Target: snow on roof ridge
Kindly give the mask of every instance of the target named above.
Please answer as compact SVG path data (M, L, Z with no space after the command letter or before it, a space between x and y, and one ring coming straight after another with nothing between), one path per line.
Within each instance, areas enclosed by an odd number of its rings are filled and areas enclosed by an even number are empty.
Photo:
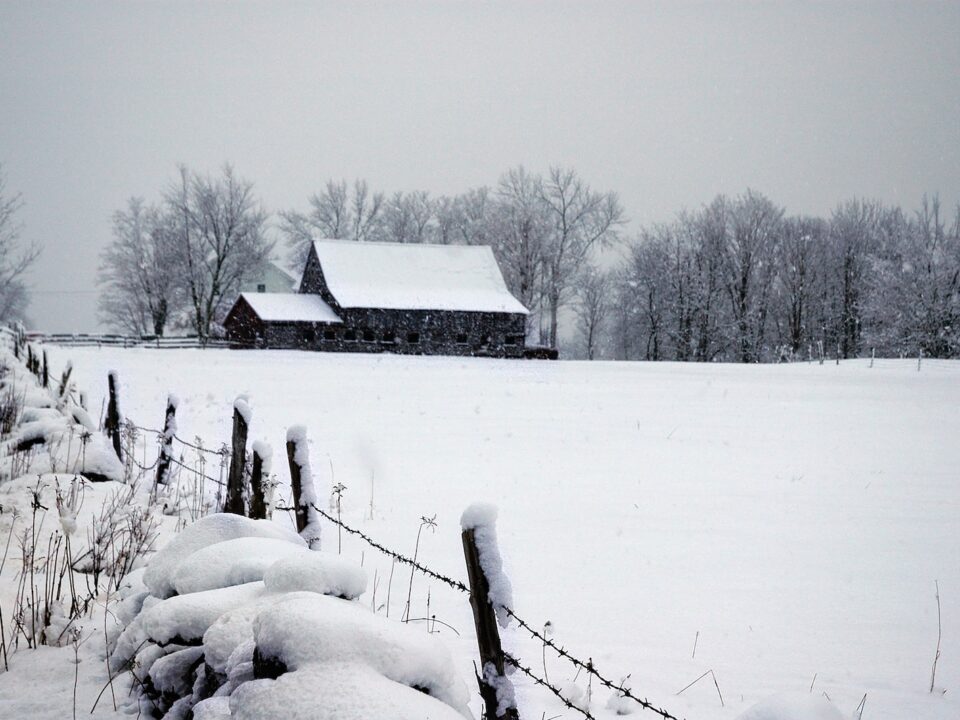
M492 246L483 244L437 243L419 242L371 241L360 241L343 238L313 238L312 243L331 244L343 244L361 246L375 246L408 247L412 248L421 247L448 248L459 248L466 249L470 248L481 249L492 249Z
M528 310L509 292L491 246L412 243L364 242L337 240L313 241L313 251L320 263L328 289L340 307L528 314Z

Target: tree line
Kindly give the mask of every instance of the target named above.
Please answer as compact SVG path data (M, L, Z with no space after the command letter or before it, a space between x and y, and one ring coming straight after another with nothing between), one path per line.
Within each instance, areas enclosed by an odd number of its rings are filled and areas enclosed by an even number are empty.
M938 197L923 198L917 211L908 212L873 201L851 200L840 204L828 218L785 216L784 209L759 193L750 191L734 199L720 196L697 211L680 213L672 223L645 228L629 246L624 265L598 280L604 291L594 298L587 283L580 297L580 333L586 338L592 323L603 327L609 356L626 359L758 362L801 359L826 355L848 358L864 355L960 357L960 206L946 219ZM602 304L606 311L589 314Z
M529 309L528 342L557 347L571 357L656 360L764 362L837 355L846 358L862 355L960 357L960 206L945 212L937 196L925 197L911 211L860 198L841 202L828 217L788 216L783 207L752 189L735 198L720 196L696 210L679 212L672 222L649 225L627 236L625 213L615 192L594 190L573 168L553 168L540 175L518 166L505 172L494 185L474 188L458 195L434 197L423 191L385 193L371 189L366 180L329 180L307 199L307 208L279 211L272 220L249 182L228 166L209 176L183 167L154 203L135 197L113 215L112 239L101 255L99 311L103 322L128 333L162 335L173 327L190 329L202 337L214 335L238 292L284 246L297 273L313 238L334 238L358 241L491 245L511 292ZM0 296L0 316L13 317L24 308L26 296L21 274L36 257L36 247L14 253L19 228L13 218L21 199L5 195L0 187L0 273L6 273Z

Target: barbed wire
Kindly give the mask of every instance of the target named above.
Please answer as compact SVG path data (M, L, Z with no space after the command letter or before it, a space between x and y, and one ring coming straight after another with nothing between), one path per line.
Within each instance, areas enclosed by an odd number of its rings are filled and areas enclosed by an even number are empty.
M214 450L188 441L175 434L174 433L173 439L185 446L200 452L206 453L212 455L221 456L230 454L229 450L222 448L218 450ZM140 426L130 421L127 421L131 426L141 431L154 434L160 437L164 436L164 431L156 429Z
M131 453L129 456L130 460L143 472L149 472L155 469L160 460L159 455L152 465L148 466L145 466L138 461L135 456Z
M564 696L560 690L542 678L538 676L528 667L523 666L520 661L509 653L505 651L503 653L505 661L538 684L548 689L567 707L578 712L589 720L596 720L594 716L588 711L577 706Z
M342 522L315 505L311 506L322 516L343 528L346 532L357 536L376 549L402 563L411 566L422 573L455 589L469 594L469 589L464 583L432 570L417 562L412 559L392 550L377 542L361 531L351 527ZM278 507L277 509L290 511L296 508Z
M230 451L224 445L220 450L215 450L191 443L174 434L173 439L185 446L200 452L206 453L210 455L221 456L227 456L231 455Z
M657 714L666 720L680 720L667 711L652 704L645 698L640 698L635 695L621 683L615 683L597 671L591 661L584 661L571 654L567 650L539 632L528 622L524 620L512 609L504 605L500 605L508 615L516 621L520 627L552 649L560 657L566 660L578 668L596 677L601 684ZM413 567L426 575L442 582L456 589L469 594L469 588L462 582L450 578L434 571L413 560L382 545L361 531L349 526L313 504L314 509L326 519L342 528L350 534L358 536L368 544L385 554ZM295 508L278 507L282 510L291 510Z
M163 431L145 427L140 426L133 422L128 419L125 419L125 423L134 428L143 432L154 434L159 436L163 435Z
M646 698L642 699L632 694L630 690L624 687L622 683L614 683L598 672L591 661L585 662L572 655L563 647L557 645L551 640L536 630L528 623L521 618L510 608L506 606L501 606L510 617L517 621L518 625L556 652L560 657L567 660L577 667L596 677L600 683L632 700L644 708L653 712L668 720L678 720L678 718L667 711L652 704Z
M170 462L190 472L199 477L201 477L225 488L227 484L220 479L214 478L191 467L171 456L169 459Z

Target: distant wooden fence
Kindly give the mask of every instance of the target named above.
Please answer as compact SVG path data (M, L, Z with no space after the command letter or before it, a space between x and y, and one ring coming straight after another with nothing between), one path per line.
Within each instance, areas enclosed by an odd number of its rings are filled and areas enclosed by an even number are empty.
M234 348L245 347L242 343L221 339L208 338L202 341L197 335L163 337L155 336L125 336L117 334L64 334L28 332L25 337L30 341L72 347L121 347L126 348L137 347L167 349L206 348Z

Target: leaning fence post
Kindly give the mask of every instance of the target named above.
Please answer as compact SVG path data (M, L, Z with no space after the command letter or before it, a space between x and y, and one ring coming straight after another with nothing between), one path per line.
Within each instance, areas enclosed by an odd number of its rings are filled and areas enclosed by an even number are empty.
M475 504L467 508L461 517L462 539L470 587L470 601L473 611L482 670L477 679L486 710L485 717L491 720L519 720L512 683L505 673L505 662L497 624L497 614L505 628L510 619L504 609L510 602L510 585L502 570L502 562L497 545L495 527L496 509L491 505Z
M253 459L251 477L251 496L249 512L249 517L253 519L267 519L267 504L264 482L264 476L269 475L271 467L272 449L267 443L260 441L255 441L252 446L253 454Z
M60 384L59 395L62 398L66 397L68 385L72 371L72 362L68 361L61 376ZM81 406L86 410L84 397L81 392Z
M113 448L118 458L122 460L121 449L120 426L120 416L118 407L117 388L117 376L115 371L111 370L108 374L108 389L109 397L105 429L107 436L111 439Z
M160 455L158 461L154 486L167 483L167 476L172 456L172 443L177 430L176 421L176 412L178 405L178 398L172 394L168 395L163 432L161 438Z
M244 515L243 486L243 475L245 467L246 444L251 415L251 410L245 400L241 398L237 398L234 403L232 442L232 452L224 508L224 512Z
M306 427L297 425L288 428L286 447L291 478L291 486L294 504L294 511L297 530L311 549L320 549L320 531L319 518L316 507L316 494L309 462L309 450L306 437Z
M42 384L44 388L49 388L49 375L48 358L46 348L42 352Z

